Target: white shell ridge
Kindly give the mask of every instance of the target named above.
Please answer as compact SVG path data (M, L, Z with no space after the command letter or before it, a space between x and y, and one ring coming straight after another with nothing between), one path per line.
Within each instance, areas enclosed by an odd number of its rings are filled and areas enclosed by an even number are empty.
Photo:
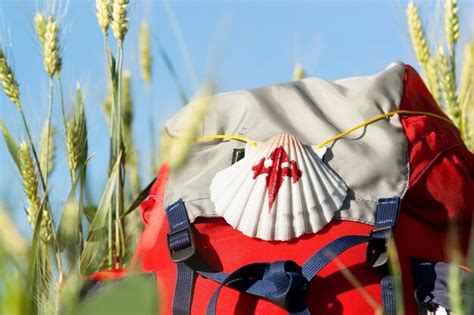
M273 137L266 142L257 142L256 148L247 145L244 158L233 165L217 173L213 179L210 189L211 199L215 206L217 212L233 227L248 236L270 241L284 241L310 233L316 233L333 218L334 213L341 208L347 194L347 187L341 178L323 162L322 157L325 152L325 148L317 152L309 145L304 145L292 135L282 134Z

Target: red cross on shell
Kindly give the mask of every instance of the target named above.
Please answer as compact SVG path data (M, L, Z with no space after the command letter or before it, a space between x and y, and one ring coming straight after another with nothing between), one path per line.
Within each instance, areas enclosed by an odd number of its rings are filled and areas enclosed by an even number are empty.
M279 146L273 150L267 158L263 157L258 163L252 167L253 174L253 179L255 179L261 175L266 174L266 183L268 191L269 208L270 212L276 197L285 177L290 177L293 184L299 181L303 173L298 168L297 162L294 160L289 161L288 155L283 146ZM272 164L269 166L265 166L265 161L271 160Z

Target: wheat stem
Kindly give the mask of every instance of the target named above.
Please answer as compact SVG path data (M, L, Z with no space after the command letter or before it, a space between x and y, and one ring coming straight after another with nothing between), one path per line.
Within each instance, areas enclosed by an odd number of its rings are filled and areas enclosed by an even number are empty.
M51 119L52 113L53 93L53 86L54 86L52 77L50 77L49 84L49 103L48 107L47 124L48 128L47 126L46 148L50 149L49 148L50 146L51 128ZM46 185L47 185L48 179L48 174L47 170L49 169L49 159L46 159L43 175L44 176ZM41 168L39 171L42 172Z
M140 27L139 40L139 50L141 70L141 76L143 80L147 85L151 84L152 75L152 71L153 57L151 52L150 37L150 32L148 24L149 23L143 22Z
M66 128L67 122L65 111L64 96L62 85L62 83L61 76L58 76L57 81L58 79L58 85L60 100L60 107L61 115L63 122L63 124Z
M123 91L123 50L122 41L119 41L118 45L117 60L117 74L118 78L117 87L117 120L116 118L117 126L116 133L117 145L116 147L117 151L116 156L120 156L119 169L116 186L116 199L115 218L118 220L123 212L124 204L124 193L123 195L125 174L124 161L126 160L123 142L123 117L122 115L123 99L122 95ZM121 250L124 246L120 246L120 237L118 237L117 230L115 234L116 252L116 264L119 263L121 256ZM119 224L122 224L121 220Z
M156 170L154 161L156 157L155 142L155 132L154 119L153 108L152 91L151 84L146 86L146 92L148 103L148 122L150 146L150 164L151 172L154 177L154 174Z

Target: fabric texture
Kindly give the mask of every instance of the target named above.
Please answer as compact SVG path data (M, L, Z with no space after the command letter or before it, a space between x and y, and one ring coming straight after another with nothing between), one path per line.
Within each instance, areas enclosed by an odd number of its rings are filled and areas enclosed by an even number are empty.
M401 161L409 160L410 170L409 188L403 198L395 233L395 238L402 271L402 280L406 314L417 314L417 306L414 296L415 288L410 262L413 257L435 261L447 261L448 220L455 220L462 253L466 253L474 205L474 157L463 144L456 129L442 120L425 116L404 116L400 118L408 147L407 157L401 152L395 157ZM268 242L244 236L227 224L223 219L200 218L195 221L197 247L201 254L214 269L231 272L246 264L261 261L293 260L300 265L312 254L333 240L346 235L369 235L373 227L365 223L343 220L333 220L317 233L286 242ZM366 266L366 245L359 245L345 252L321 271L318 277L310 283L306 303L312 314L373 314L375 308L382 303L380 276L376 270ZM169 258L166 237L169 229L165 218L164 205L165 188L169 171L165 164L160 171L149 200L144 205L142 212L147 225L140 239L134 261L143 271L156 271L158 288L163 314L170 314L176 277L176 266ZM443 115L414 69L408 66L403 67L401 83L393 82L393 89L387 84L386 89L375 93L393 95L403 85L403 92L397 102L389 104L400 109L427 111ZM217 306L217 314L285 314L284 310L264 300L257 299L228 288L223 288ZM192 314L204 314L213 293L219 285L214 282L198 276L192 303ZM356 289L346 277L348 272L357 279L361 287ZM231 159L233 145L225 142L217 145L224 147L229 146ZM179 195L179 191L168 191L167 198ZM390 119L384 126L394 124L399 119ZM354 145L354 150L360 155L362 150ZM197 172L189 172L191 182ZM343 170L330 163L341 174ZM390 70L400 73L398 66ZM376 198L392 196L377 195ZM375 181L384 188L384 183ZM361 94L361 100L368 99ZM214 133L224 131L215 129ZM257 135L248 135L258 139ZM340 140L333 149L340 145ZM204 175L208 170L202 169Z
M211 108L201 126L199 136L222 134L241 136L257 141L266 141L276 135L284 133L293 135L305 145L315 145L350 128L374 116L397 110L402 96L404 65L396 64L387 70L372 76L330 81L312 78L253 89L220 94L213 97ZM348 185L348 196L336 217L359 222L374 224L374 214L378 199L382 196L395 196L402 197L408 185L408 168L406 140L398 116L376 122L329 145L325 161L342 179ZM171 176L165 190L165 206L181 198L185 201L191 222L198 217L219 217L210 198L209 186L217 172L231 166L234 150L243 148L245 143L233 140L227 141L215 140L208 142L200 142L194 148L186 164ZM165 130L171 137L179 137L187 118L193 114L193 106L187 106L166 123Z

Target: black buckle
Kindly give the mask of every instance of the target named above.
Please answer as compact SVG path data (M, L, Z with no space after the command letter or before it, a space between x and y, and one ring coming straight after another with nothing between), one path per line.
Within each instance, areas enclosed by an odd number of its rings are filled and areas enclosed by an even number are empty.
M384 265L388 262L388 258L387 241L389 237L385 236L386 237L374 236L379 234L392 234L392 227L388 226L383 228L374 229L370 235L373 239L368 242L366 256L366 265L372 268L376 268L380 267Z
M180 229L167 233L167 239L168 247L170 255L172 261L176 263L185 261L191 258L195 254L196 250L194 240L194 234L191 226ZM170 244L170 237L176 234L184 232L185 230L188 235L189 244L186 246L177 250L173 250Z

